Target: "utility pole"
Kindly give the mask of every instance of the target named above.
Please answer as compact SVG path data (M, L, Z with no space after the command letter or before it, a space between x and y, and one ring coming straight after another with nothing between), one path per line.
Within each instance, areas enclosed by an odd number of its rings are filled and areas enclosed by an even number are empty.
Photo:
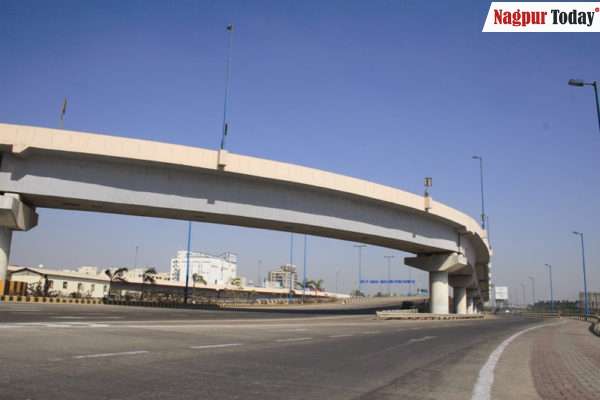
M362 264L362 249L366 247L366 245L364 244L358 244L353 246L354 247L358 249L358 289L359 293L362 293Z
M483 164L483 158L480 156L475 155L471 158L479 160L480 172L480 179L481 201L481 223L482 229L485 229L486 218L485 214L484 193L484 185Z
M190 259L191 245L192 223L191 221L188 221L188 229L187 242L186 265L185 287L184 292L184 304L188 303L189 281Z
M391 281L391 260L395 257L392 255L385 255L384 258L387 259L387 282L388 296L391 296L391 285L390 287Z
M303 290L303 304L304 302L304 298L306 290L307 274L307 236L305 233L304 238L304 249L303 270L303 286L302 284Z
M553 291L552 272L552 265L548 264L545 264L546 267L548 267L549 273L550 291L550 295L551 311L554 311L554 302Z
M226 75L225 90L224 109L223 118L222 137L220 147L221 150L225 149L225 143L228 132L227 112L229 93L230 70L231 62L232 36L233 36L233 25L231 24L226 27L226 29L229 33L228 49L227 54Z
M528 277L531 282L532 296L532 303L534 307L536 302L535 293L535 279L532 277L530 276Z
M259 259L257 265L257 285L262 286L261 277L261 272L262 260Z
M581 243L582 263L583 274L584 286L584 313L586 316L589 314L588 295L587 287L586 268L585 252L584 239L584 234L581 232L573 231L573 234L580 236Z

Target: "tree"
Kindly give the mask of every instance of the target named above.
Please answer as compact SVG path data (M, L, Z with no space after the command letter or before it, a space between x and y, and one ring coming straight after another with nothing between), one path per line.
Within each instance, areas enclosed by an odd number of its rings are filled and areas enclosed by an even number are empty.
M242 285L242 282L240 278L239 277L235 277L230 279L230 284L237 287L241 289Z
M321 279L317 280L310 280L306 281L305 286L316 292L323 291L324 289L323 285L324 281Z
M110 269L106 269L104 272L109 278L110 283L109 290L109 295L112 288L112 283L115 282L125 282L127 281L124 275L128 272L128 268L122 267L123 268L118 268L114 270L114 271Z
M207 283L203 276L201 274L195 273L192 275L193 283L193 287L195 288L196 283L204 285L207 285Z
M151 284L155 284L156 281L155 276L157 272L155 268L152 267L145 270L142 275L141 293L140 300L143 300L144 292L144 285L147 283Z

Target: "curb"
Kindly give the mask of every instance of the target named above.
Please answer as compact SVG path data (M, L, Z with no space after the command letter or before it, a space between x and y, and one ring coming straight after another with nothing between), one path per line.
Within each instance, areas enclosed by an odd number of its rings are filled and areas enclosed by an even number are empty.
M91 305L102 304L102 299L86 299L72 298L50 297L29 296L21 295L4 295L0 297L0 302L15 303L36 303L59 304L89 304Z

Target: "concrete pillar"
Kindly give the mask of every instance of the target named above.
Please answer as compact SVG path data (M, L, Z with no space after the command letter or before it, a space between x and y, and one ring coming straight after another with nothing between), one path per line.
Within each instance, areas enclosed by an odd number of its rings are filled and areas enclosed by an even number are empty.
M456 314L467 314L467 293L466 288L462 287L454 287L454 296L455 310Z
M12 231L9 227L0 226L0 295L6 294L5 293L7 285L6 283L7 281L8 265L9 261L10 251L12 236Z
M430 312L436 314L449 314L449 297L448 272L429 272L430 280Z

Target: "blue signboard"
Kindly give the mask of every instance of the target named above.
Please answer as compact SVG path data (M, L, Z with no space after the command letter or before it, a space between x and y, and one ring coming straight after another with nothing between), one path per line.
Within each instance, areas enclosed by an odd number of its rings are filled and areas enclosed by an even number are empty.
M363 284L415 284L415 280L361 280L360 283Z

